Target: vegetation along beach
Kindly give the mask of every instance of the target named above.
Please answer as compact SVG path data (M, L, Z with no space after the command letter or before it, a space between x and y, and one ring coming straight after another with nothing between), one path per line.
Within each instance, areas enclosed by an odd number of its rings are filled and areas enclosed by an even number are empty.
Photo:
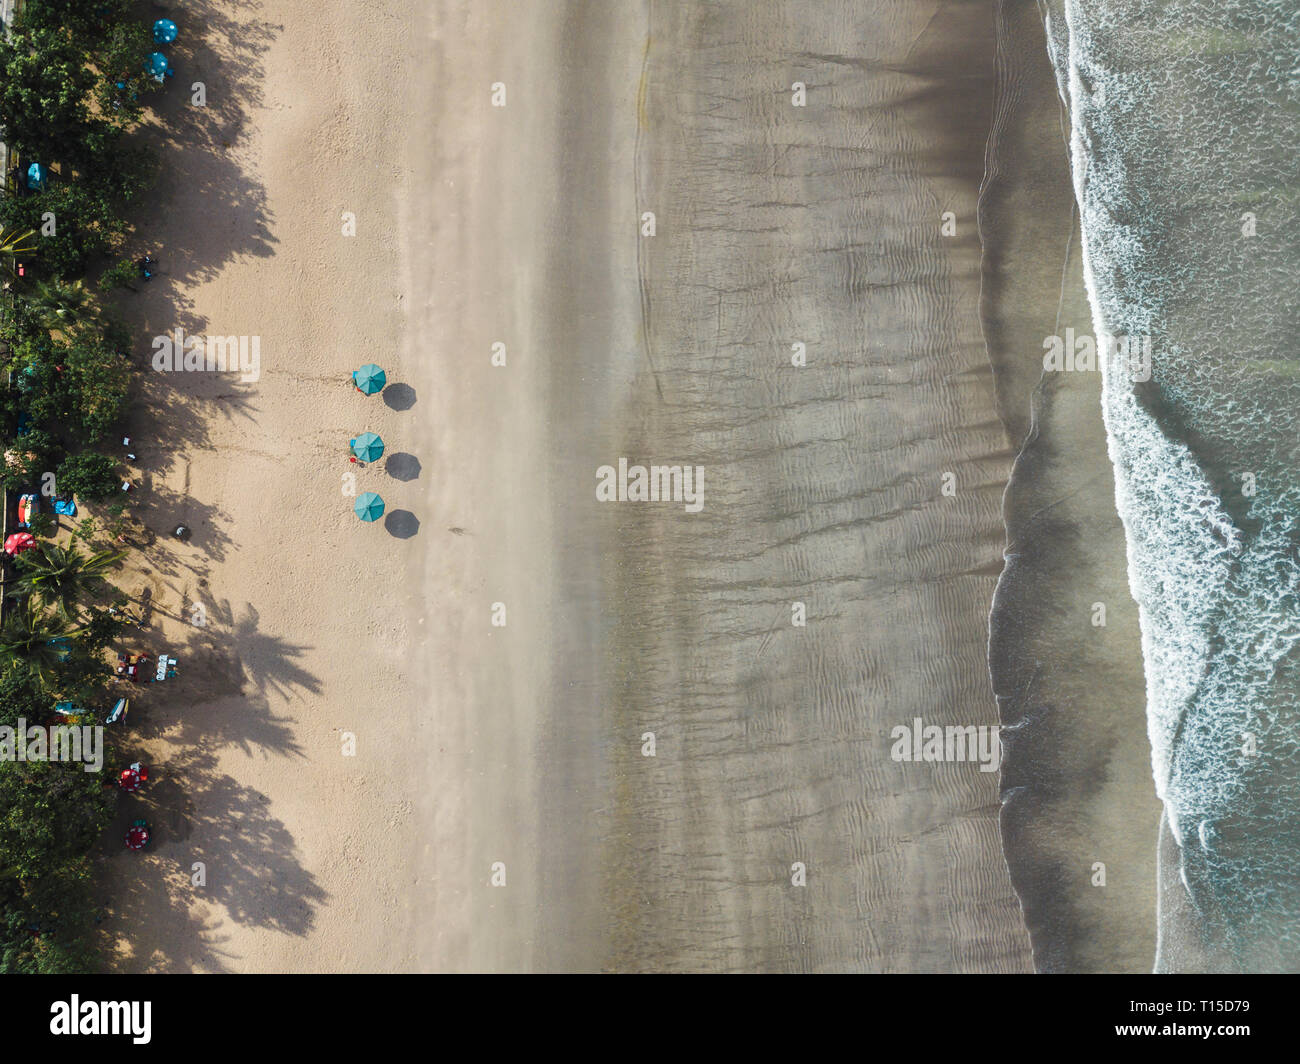
M1300 839L1294 767L1300 666L1294 429L1296 10L1275 0L0 0L0 488L0 972L79 974L464 972L1125 973L1280 971L1300 968Z

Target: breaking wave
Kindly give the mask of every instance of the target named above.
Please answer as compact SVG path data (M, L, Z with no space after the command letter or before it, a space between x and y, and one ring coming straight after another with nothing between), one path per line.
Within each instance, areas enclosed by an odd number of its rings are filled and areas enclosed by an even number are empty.
M1141 383L1103 367L1102 404L1120 514L1127 534L1129 583L1140 610L1153 774L1180 857L1180 883L1195 913L1197 942L1179 948L1207 968L1300 969L1300 493L1296 478L1300 452L1300 318L1294 288L1300 273L1300 177L1294 159L1300 136L1300 9L1288 0L1054 0L1046 5L1049 49L1070 119L1071 166L1082 222L1085 274L1096 332L1152 337L1153 378ZM1179 966L1167 954L1157 966Z

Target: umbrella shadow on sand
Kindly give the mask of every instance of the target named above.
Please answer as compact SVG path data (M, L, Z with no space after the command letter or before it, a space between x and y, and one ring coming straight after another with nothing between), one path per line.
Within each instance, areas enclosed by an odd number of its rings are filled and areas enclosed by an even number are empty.
M399 481L408 482L419 478L422 467L418 458L412 454L401 452L397 452L389 455L385 462L385 470L389 476Z
M407 411L416 404L416 392L410 385L398 382L390 384L382 391L383 402L391 409L395 411Z
M394 510L388 512L384 519L385 528L394 538L403 539L409 539L418 534L420 523L417 517L409 511L403 510Z

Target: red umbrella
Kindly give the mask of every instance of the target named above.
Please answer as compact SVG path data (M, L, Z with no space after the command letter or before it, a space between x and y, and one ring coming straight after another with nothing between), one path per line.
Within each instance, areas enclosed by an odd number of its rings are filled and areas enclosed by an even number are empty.
M130 792L138 791L148 779L148 771L146 766L137 763L121 771L119 782L120 787L124 790Z
M14 533L6 538L4 545L5 552L15 556L36 546L36 540L30 532L23 531Z
M142 821L137 821L126 833L125 841L127 848L136 851L143 850L150 840L150 832L148 826Z

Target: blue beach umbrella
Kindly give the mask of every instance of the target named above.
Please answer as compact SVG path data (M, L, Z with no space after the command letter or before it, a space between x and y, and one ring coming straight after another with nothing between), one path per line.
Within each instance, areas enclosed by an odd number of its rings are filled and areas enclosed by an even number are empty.
M380 496L372 492L367 492L357 497L354 506L354 510L360 519L367 522L373 522L383 515L385 507L384 502Z
M374 364L367 364L354 371L352 377L355 386L365 394L371 395L381 391L386 384L386 374L380 367Z
M38 189L42 187L44 183L46 174L43 166L38 163L32 163L28 168L26 174L26 182L29 188Z
M169 63L166 56L160 52L155 52L150 54L145 64L146 71L158 82L163 82L169 68Z
M169 44L176 40L178 33L177 26L172 20L165 18L160 18L153 24L152 31L154 42L161 44Z
M359 460L365 462L373 462L379 459L384 453L384 445L382 439L376 434L372 432L366 432L350 441L352 451Z

